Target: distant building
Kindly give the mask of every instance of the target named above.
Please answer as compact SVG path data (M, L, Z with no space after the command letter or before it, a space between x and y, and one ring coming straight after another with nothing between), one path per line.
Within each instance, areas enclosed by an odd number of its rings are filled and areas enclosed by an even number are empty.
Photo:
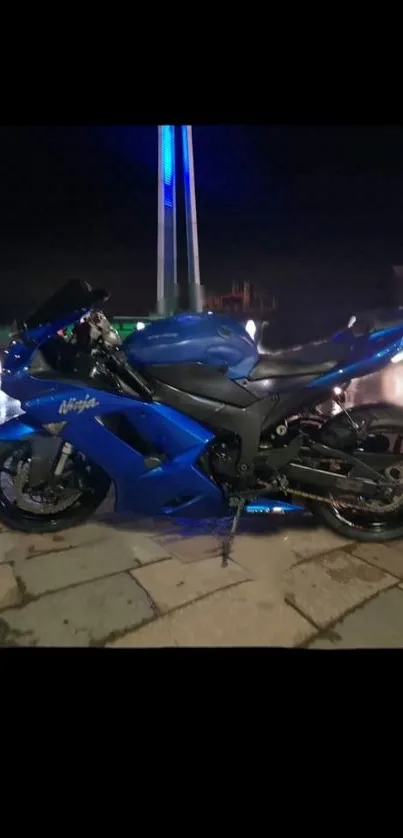
M257 316L268 315L274 312L276 308L275 298L271 295L263 295L257 292L249 282L245 281L242 285L233 282L231 292L220 295L216 294L211 294L206 296L205 305L205 309L213 311L218 311L233 314L248 314Z

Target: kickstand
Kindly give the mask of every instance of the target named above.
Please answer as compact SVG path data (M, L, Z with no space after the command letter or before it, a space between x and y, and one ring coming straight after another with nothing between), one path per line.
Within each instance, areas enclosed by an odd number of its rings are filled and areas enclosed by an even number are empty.
M221 546L221 554L222 558L221 567L225 568L228 566L228 562L231 558L231 550L238 526L241 514L245 506L246 501L244 499L240 499L237 504L235 514L233 518L231 527L229 531L223 539Z

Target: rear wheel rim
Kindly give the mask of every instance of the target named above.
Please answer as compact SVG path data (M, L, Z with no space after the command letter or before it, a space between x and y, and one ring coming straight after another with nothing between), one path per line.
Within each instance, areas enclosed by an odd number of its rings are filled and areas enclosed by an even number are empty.
M371 518L371 513L361 513L351 510L351 513L348 508L341 509L334 504L328 506L337 520L355 530L359 530L367 532L380 533L389 531L403 525L403 508L392 513L385 512L385 516L378 520Z
M400 506L392 511L388 512L388 505L385 503L385 513L375 512L371 514L370 510L362 512L353 508L341 507L336 504L328 504L335 518L341 523L353 529L376 534L389 531L403 526L403 494ZM390 447L388 451L397 455L401 455L401 460L396 462L396 466L390 467L387 472L397 468L399 474L398 479L403 480L403 429L387 427L377 429L376 433L371 434L367 437L361 450L370 451L372 443L378 440L388 438Z

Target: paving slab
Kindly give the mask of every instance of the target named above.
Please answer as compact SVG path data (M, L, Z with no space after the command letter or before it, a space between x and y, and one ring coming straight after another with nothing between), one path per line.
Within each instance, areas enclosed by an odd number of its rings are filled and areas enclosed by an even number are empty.
M247 647L264 646L291 647L301 643L312 635L313 630L309 622L283 601L272 602L264 598L260 585L256 582L246 582L239 585L216 592L203 599L174 611L158 620L124 636L110 645L117 648L184 647Z
M21 601L21 594L16 577L15 577L12 566L9 564L2 564L0 567L0 610L6 609L16 605Z
M398 588L393 588L383 592L334 625L328 635L320 636L307 645L312 649L330 649L383 648L403 648L403 591Z
M105 534L111 534L116 538L120 538L125 544L136 545L139 561L143 564L161 560L171 554L165 542L172 538L172 533L178 531L178 526L174 527L173 522L162 517L145 519L131 516L114 515L103 516L100 520L105 528Z
M379 568L369 565L357 558L342 552L335 552L321 558L317 558L296 565L288 571L285 581L286 597L287 601L294 605L319 627L324 627L340 617L346 612L382 590L396 584L396 579Z
M0 563L6 562L10 562L10 555L12 561L12 556L16 546L18 543L20 534L18 533L4 530L0 530Z
M278 548L287 549L298 558L307 558L319 555L333 550L342 548L351 542L324 528L317 527L308 520L303 527L281 527L268 516L263 519L259 516L251 516L242 521L235 543L235 547L240 539L253 539L254 544L263 543L268 554L273 554ZM166 537L157 535L159 543L164 544L174 554L183 561L197 561L215 554L219 549L219 538L213 526L206 523L204 529L202 523L198 529L204 531L186 532L186 537L179 533Z
M121 542L125 549L130 549L132 556L142 565L154 563L171 557L171 553L166 546L162 546L154 539L143 533L133 532L131 533L125 533L121 538Z
M213 535L198 535L194 536L178 538L172 537L159 538L157 542L161 545L160 549L164 549L184 563L198 562L219 555L220 549L219 539Z
M267 588L283 594L285 573L300 560L291 548L287 537L283 531L265 538L253 535L243 534L236 538L232 551L232 558L250 574L252 578L258 579Z
M155 612L145 592L129 574L122 573L115 576L91 582L43 596L21 608L2 611L1 636L3 645L14 644L28 646L76 647L99 643L115 632L119 632L131 628L153 618Z
M79 546L103 541L107 538L113 537L114 531L100 522L84 524L58 533L38 534L8 533L13 540L13 544L8 553L8 561L15 561L57 551L64 551ZM3 536L0 534L0 541Z
M282 535L289 549L299 557L304 558L314 557L334 550L341 549L345 546L351 543L351 541L336 534L326 528L318 527L310 523L305 526L306 527L285 529Z
M353 550L353 554L359 558L366 561L403 580L403 544L400 549L396 549L394 541L390 545L382 544L360 543L356 544Z
M139 516L118 514L114 514L109 516L103 516L101 520L108 523L117 531L129 533L141 533L153 538L158 537L170 536L174 533L180 533L181 528L174 518L169 518L165 516Z
M250 575L245 570L231 561L227 568L222 568L218 558L210 559L191 564L185 564L174 558L166 561L149 565L130 572L133 578L139 581L142 586L150 595L161 613L165 613L179 607L184 604L206 595L216 590L250 579Z
M15 567L16 572L23 582L28 594L35 596L48 592L64 588L94 579L109 576L138 566L138 562L133 558L133 550L116 540L109 539L95 544L90 544L65 551L43 555L23 561L16 562Z

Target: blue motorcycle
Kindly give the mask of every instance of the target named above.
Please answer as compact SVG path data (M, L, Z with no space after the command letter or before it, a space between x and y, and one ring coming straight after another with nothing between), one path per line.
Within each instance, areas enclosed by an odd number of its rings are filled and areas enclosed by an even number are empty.
M20 402L24 413L0 427L0 519L9 527L28 532L54 532L82 522L96 510L114 483L117 511L144 515L191 516L207 518L233 517L231 532L222 549L226 560L241 512L297 511L308 507L320 521L342 535L367 542L403 537L403 411L393 405L367 405L347 410L341 402L338 416L325 415L318 408L350 380L379 370L403 349L403 310L378 311L352 319L346 328L326 340L263 355L241 324L220 315L186 313L155 321L120 344L102 311L107 295L79 281L70 281L24 322L16 323L14 336L5 354L2 386L6 394ZM69 326L76 326L70 338L62 331Z

